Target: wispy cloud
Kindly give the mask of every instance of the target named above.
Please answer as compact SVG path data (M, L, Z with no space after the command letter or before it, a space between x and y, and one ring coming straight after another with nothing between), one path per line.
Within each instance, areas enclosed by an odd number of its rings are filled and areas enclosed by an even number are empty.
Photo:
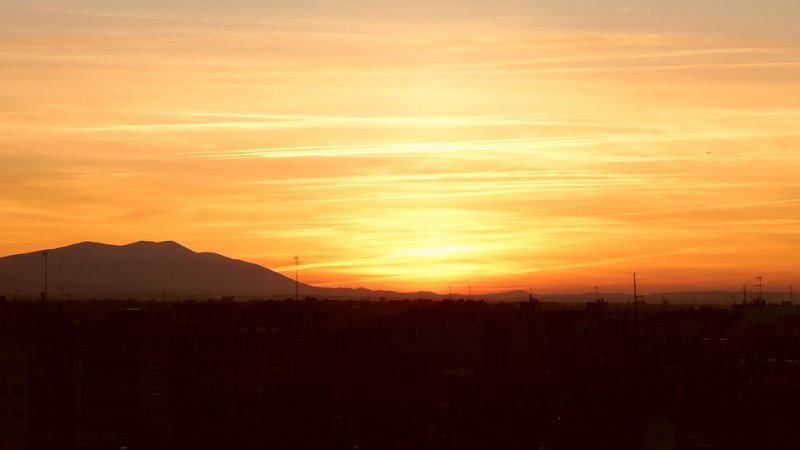
M43 9L11 1L0 20L0 94L2 98L0 162L0 253L30 250L35 236L47 248L80 240L124 241L177 239L192 247L246 258L288 272L295 254L303 256L303 281L334 286L350 285L415 290L470 283L477 291L550 282L545 288L568 290L577 283L602 284L632 267L677 285L691 279L697 267L713 272L702 282L723 283L741 273L732 261L751 260L752 247L757 246L763 268L787 274L798 250L797 191L800 101L790 94L800 69L800 49L793 40L751 35L700 32L690 27L654 27L646 32L628 22L648 18L657 8L601 3L586 8L626 26L546 26L562 5L484 4L487 17L456 18L438 4L414 4L431 14L389 16L366 4L345 14L317 4L319 15L298 14L306 3L271 5L268 15L263 3L199 4L189 12L167 4L152 8L145 4L114 5L91 1ZM536 6L538 12L513 21L509 10Z
M655 142L745 139L779 135L788 136L797 136L800 132L787 130L779 133L767 131L751 130L738 130L732 131L627 135L623 134L541 138L502 139L474 141L430 142L409 143L386 145L367 144L261 148L198 152L193 156L215 159L281 158L362 157L390 156L395 157L414 157L419 154L431 156L449 156L457 158L482 158L486 153L493 154L518 155L524 157L537 156L552 160L574 159L575 155L553 152L552 149L589 147L601 145ZM605 161L616 162L696 160L704 154L696 154L620 154L608 153L597 155ZM741 157L733 154L732 158Z

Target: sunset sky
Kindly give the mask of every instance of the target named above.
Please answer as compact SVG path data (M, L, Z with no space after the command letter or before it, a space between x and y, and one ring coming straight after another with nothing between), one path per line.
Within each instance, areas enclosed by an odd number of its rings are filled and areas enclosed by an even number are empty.
M213 251L290 273L294 254L302 258L301 280L316 285L416 290L492 292L529 287L549 293L628 289L631 272L638 272L645 293L662 290L737 289L763 274L766 290L785 290L797 279L800 235L800 2L789 0L356 1L0 0L0 256L88 241L122 244L140 240L175 240L196 251Z

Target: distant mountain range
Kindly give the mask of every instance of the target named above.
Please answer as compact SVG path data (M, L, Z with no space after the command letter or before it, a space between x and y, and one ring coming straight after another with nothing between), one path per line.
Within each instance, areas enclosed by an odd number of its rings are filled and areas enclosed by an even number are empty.
M259 265L213 253L195 252L173 241L157 242L141 241L125 245L113 245L91 242L85 242L47 250L48 289L50 298L134 298L138 299L183 298L205 299L211 297L234 296L240 298L285 298L294 296L295 286L294 280ZM44 288L45 256L40 251L0 258L0 296L38 297ZM407 293L359 288L325 288L299 283L300 297L367 299L443 299L446 295L425 291ZM647 295L644 300L649 303L660 303L662 296L675 303L729 303L741 301L741 294L722 291L708 292L687 292ZM526 300L529 292L518 290L473 297L477 299L516 301ZM545 301L572 302L594 301L595 293L572 295L536 296ZM615 293L600 293L605 299L615 302L631 301L632 295ZM771 301L788 300L788 295L784 293L773 293L766 297ZM453 299L465 298L467 295L453 293Z
M141 241L125 245L114 245L92 242L85 242L47 250L48 293L50 298L72 297L77 298L161 298L165 296L172 298L202 298L226 296L276 298L294 297L295 288L294 280L259 265L213 253L195 252L173 241L157 242ZM11 295L15 292L22 297L38 297L44 288L45 258L42 250L0 258L0 295ZM316 296L334 298L439 298L438 294L430 292L405 293L344 288L323 288L299 283L300 296Z

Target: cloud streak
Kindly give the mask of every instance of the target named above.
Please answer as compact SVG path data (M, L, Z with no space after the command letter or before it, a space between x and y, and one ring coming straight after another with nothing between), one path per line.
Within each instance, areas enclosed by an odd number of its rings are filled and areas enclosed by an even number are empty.
M388 16L380 7L352 2L348 14L318 4L318 15L299 14L311 3L213 5L201 2L185 13L175 5L118 5L86 0L73 7L54 0L37 9L12 0L0 21L0 130L4 138L0 148L0 255L89 240L123 243L139 240L178 240L192 248L220 252L291 272L293 255L302 255L304 281L333 286L355 285L411 291L469 284L478 292L534 284L557 292L610 283L634 269L663 281L663 288L684 288L701 268L703 285L727 286L752 269L788 282L800 244L797 216L800 98L790 95L800 72L800 50L795 41L770 34L713 33L677 26L644 30L636 23L658 10L633 8L620 15L608 2L586 7L616 24L601 30L577 20L559 21L561 6L475 3L484 14L469 21L436 3Z

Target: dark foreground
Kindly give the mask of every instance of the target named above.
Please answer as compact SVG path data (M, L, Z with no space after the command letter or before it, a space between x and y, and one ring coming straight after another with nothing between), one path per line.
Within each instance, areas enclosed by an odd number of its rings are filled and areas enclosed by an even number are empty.
M613 305L601 302L569 307L531 302L499 304L457 301L345 302L299 301L234 303L230 301L164 303L148 302L0 302L0 449L460 449L800 449L800 307L756 304L730 307L682 307Z

